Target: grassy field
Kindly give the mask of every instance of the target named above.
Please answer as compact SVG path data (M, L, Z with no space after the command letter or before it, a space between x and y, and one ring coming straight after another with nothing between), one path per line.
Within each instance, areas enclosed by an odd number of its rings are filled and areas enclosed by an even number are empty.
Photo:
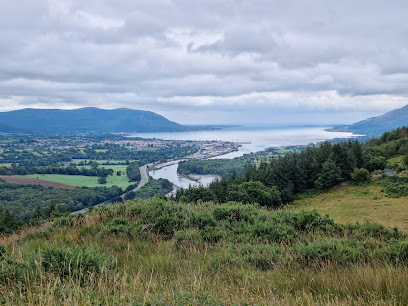
M244 210L232 205L222 207L210 203L199 205L165 203L154 199L146 202L135 201L126 205L97 209L86 215L62 217L39 228L32 228L18 234L0 238L4 254L2 263L3 271L0 275L0 303L7 305L408 305L408 269L405 261L400 264L390 261L383 261L382 256L394 238L385 238L398 234L375 226L355 228L353 232L343 229L331 231L338 228L328 220L315 215L283 213L267 212L246 206ZM273 220L277 222L274 227L285 230L277 237L272 225ZM395 236L404 246L407 238ZM326 248L327 243L331 243L334 250ZM330 225L319 227L326 222ZM292 230L296 237L291 238Z
M35 178L39 178L39 179L51 181L63 184L80 187L110 187L115 185L122 188L126 188L128 185L133 184L128 182L128 178L125 174L121 176L117 176L115 171L114 176L107 176L107 184L102 185L97 182L98 177L89 176L73 175L46 174L43 175L39 174L26 175L22 177Z
M370 185L362 187L355 186L343 185L317 197L295 201L293 205L288 206L286 209L297 211L304 209L309 210L316 209L319 213L328 214L337 222L344 223L364 222L366 220L379 223L389 227L396 226L404 231L408 232L408 197L393 198L389 197L382 191L384 187L375 182Z

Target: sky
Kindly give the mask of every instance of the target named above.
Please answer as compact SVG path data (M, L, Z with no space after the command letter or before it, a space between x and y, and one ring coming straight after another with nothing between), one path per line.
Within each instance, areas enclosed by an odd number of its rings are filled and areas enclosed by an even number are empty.
M122 107L154 111L174 121L185 124L294 123L325 124L350 123L408 105L408 4L406 0L381 1L375 0L343 1L313 0L143 0L2 0L0 6L0 112L26 108L54 108L71 109L83 107L118 108Z

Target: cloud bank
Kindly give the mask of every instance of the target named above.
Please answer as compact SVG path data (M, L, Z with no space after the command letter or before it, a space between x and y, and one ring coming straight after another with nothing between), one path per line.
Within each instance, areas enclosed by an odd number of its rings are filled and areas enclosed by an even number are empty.
M74 108L88 106L107 108L125 107L155 111L181 123L286 122L304 121L329 123L350 122L374 114L378 114L408 104L408 26L406 19L408 4L404 1L387 2L375 0L329 2L321 0L310 1L246 0L158 0L144 1L122 0L35 0L5 0L0 6L0 111L30 107L41 108Z

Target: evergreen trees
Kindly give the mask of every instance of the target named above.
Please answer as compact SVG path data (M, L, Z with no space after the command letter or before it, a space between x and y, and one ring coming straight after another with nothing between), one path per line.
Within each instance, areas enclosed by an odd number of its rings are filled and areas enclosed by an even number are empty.
M6 209L0 206L0 235L3 234L7 234L11 233L17 229L21 226L21 222L18 222L8 209Z
M299 153L292 153L280 158L261 163L258 168L252 164L246 165L241 175L234 174L229 178L224 178L211 184L208 188L194 189L182 190L177 193L177 199L184 195L190 201L195 202L205 194L205 199L213 199L220 203L233 200L248 203L256 202L262 205L273 207L292 201L296 195L310 189L326 189L334 186L342 181L350 179L355 168L364 168L367 162L362 146L359 142L351 140L335 144L326 142L319 146L312 146ZM367 160L371 161L371 155Z

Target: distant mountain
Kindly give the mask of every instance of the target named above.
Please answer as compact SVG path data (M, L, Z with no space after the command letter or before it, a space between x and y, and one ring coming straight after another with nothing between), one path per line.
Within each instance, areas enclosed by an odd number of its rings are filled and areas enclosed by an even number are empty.
M355 123L351 125L335 126L331 131L335 131L352 132L356 134L363 134L369 136L379 136L386 132L402 126L408 126L408 105L401 108L391 111L383 115L371 118Z
M7 112L0 112L0 132L2 129L17 130L28 130L34 132L61 133L84 133L88 132L103 133L128 132L156 132L181 131L190 129L177 123L170 121L164 117L150 111L146 111L127 109L118 109L108 110L96 108L83 108L72 110L46 109L25 109Z
M22 131L21 130L2 123L0 123L0 132L11 133L18 132Z

